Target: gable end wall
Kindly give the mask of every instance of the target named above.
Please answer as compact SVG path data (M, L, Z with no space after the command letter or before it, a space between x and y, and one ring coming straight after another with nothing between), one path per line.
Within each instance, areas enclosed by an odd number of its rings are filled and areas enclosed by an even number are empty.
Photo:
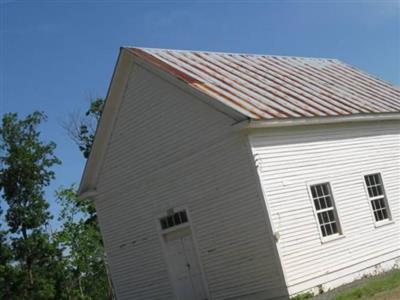
M118 299L172 299L173 295L166 264L162 251L157 218L169 208L184 206L188 208L201 262L205 275L211 299L265 299L286 295L286 289L268 229L262 200L257 186L258 182L246 138L237 131L233 131L231 126L234 121L140 66L135 64L131 72L97 184L96 207L108 257L110 268Z

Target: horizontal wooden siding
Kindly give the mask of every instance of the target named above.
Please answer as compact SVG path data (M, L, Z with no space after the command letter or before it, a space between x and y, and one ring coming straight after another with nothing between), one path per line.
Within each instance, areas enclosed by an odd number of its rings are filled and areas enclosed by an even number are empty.
M233 120L136 64L131 74L106 157L99 179L96 206L110 264L112 276L119 299L172 299L173 295L161 246L157 225L157 217L170 208L184 206L188 208L193 230L211 298L216 299L228 299L253 294L253 299L261 299L256 293L267 295L271 298L287 293L280 274L279 265L267 227L261 198L257 189L257 178L252 167L253 162L246 145L247 139L232 129Z
M331 274L330 278L345 276L350 272L364 268L364 261L379 261L379 257L400 257L400 236L399 232L400 214L400 122L377 122L347 125L312 126L254 131L250 138L252 148L259 170L260 178L273 222L274 231L279 233L280 238L278 244L289 289L292 294L324 282L323 276ZM342 238L322 243L317 222L314 216L312 204L307 188L308 184L330 182L343 232ZM394 222L380 227L375 227L373 218L363 183L363 175L381 172L383 177L386 192Z

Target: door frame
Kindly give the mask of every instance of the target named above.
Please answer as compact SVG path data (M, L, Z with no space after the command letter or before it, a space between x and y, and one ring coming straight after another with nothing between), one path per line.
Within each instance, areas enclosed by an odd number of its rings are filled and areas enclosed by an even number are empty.
M189 229L194 248L196 252L196 257L197 257L203 285L204 286L204 290L208 300L212 300L211 299L208 287L208 282L204 270L195 233L193 229L192 223L192 219L188 208L185 204L185 206L177 206L169 209L173 210L175 212L184 210L186 213L188 221L187 223L181 224L164 230L161 228L160 219L167 215L167 211L158 214L156 218L156 224L164 259L164 264L167 270L168 274L169 281L172 288L173 294L175 299L177 299L177 293L175 289L174 280L173 274L172 274L168 263L168 259L166 247L166 242L163 235L184 229Z

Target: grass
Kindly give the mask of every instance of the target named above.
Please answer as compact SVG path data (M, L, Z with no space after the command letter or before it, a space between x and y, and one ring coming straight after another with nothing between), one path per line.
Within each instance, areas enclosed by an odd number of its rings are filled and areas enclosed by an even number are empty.
M324 295L322 299L339 300L400 300L400 268L387 273L361 280L356 287L344 287L344 290L333 290ZM303 293L291 298L291 300L304 300L313 298L313 293Z
M304 293L300 294L294 297L290 298L290 300L304 300L309 299L313 297L313 294L311 293Z
M377 277L373 277L358 287L347 291L342 292L333 297L332 300L350 300L361 299L365 300L369 299L373 300L384 299L400 299L400 270L395 270L385 274Z

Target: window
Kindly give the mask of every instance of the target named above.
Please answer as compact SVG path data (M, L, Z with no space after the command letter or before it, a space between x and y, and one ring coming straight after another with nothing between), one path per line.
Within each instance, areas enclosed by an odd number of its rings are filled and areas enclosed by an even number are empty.
M181 224L189 222L188 221L187 215L185 210L181 210L183 211L179 211L167 216L160 219L161 228L164 230Z
M315 208L321 232L323 237L327 237L333 235L340 235L340 227L331 191L330 184L328 183L323 183L310 186L310 188Z
M383 184L380 172L375 174L372 174L364 176L365 181L368 193L368 197L371 203L376 223L377 222L391 219L390 218L390 214L389 212Z

